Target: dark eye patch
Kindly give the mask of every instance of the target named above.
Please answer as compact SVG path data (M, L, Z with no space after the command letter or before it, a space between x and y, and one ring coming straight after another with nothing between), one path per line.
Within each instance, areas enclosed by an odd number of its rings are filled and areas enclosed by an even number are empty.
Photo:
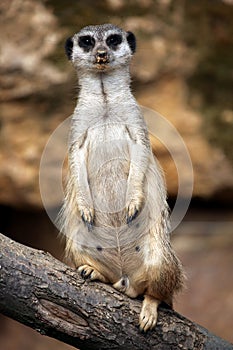
M80 47L84 49L84 51L88 51L92 49L95 45L95 40L92 36L88 35L84 36L79 37L78 43Z
M114 34L110 35L107 39L106 42L109 47L113 49L116 49L119 44L121 44L122 40L122 36L119 34Z

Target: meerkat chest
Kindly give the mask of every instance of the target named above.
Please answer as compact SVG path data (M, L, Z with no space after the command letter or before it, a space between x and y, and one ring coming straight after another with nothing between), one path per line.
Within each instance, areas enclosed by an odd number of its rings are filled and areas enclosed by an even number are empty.
M130 141L130 139L129 135L127 131L127 127L128 126L123 123L111 122L106 121L99 125L99 124L93 127L88 130L89 145L92 147L92 146L97 145L101 146L101 144L103 145L107 142L112 142L113 146L115 142L117 143L123 139L126 143Z
M127 132L127 129L125 125L120 123L105 123L107 124L97 126L88 130L88 166L90 171L93 166L96 172L96 169L102 169L102 176L106 177L105 174L113 176L114 169L119 173L120 169L127 174L129 169L130 161L130 156L129 152L131 140Z
M88 131L87 144L87 154L86 165L87 169L89 186L94 206L98 208L101 213L118 213L121 212L125 205L127 186L127 182L130 166L130 161L129 144L130 140L125 125L117 123L105 123L107 124L98 125L89 129ZM112 216L108 214L104 219L110 225L112 221ZM102 220L104 215L97 216L99 215L96 211L96 219ZM117 214L119 217L123 215L122 212L121 214Z

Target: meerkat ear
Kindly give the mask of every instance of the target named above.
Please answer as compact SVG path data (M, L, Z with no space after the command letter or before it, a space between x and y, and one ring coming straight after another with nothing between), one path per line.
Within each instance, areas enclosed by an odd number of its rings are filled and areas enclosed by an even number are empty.
M136 38L134 34L132 32L128 31L127 34L126 39L127 37L127 41L131 49L132 53L135 53L136 49Z
M70 37L66 40L65 45L65 51L67 56L70 61L71 59L71 57L73 49L73 39L74 38Z

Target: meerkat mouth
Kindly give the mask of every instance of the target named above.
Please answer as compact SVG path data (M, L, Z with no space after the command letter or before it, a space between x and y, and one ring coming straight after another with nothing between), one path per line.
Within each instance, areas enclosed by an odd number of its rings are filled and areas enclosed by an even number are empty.
M108 59L104 59L100 58L98 59L97 57L95 64L96 68L100 70L103 70L108 68L109 61Z
M101 57L97 56L96 59L96 63L99 64L104 64L109 63L109 59L106 57Z

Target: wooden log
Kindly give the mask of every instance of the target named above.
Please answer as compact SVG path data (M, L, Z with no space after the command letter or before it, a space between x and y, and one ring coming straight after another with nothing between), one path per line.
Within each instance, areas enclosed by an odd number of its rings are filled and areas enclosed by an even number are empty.
M185 318L172 310L161 306L159 310L158 322L155 329L144 334L139 331L138 320L141 305L141 301L131 299L115 290L111 286L96 282L83 281L76 271L57 260L47 253L24 246L0 234L0 312L36 330L42 334L52 337L80 349L119 349L123 350L150 349L188 349L207 349L211 350L218 349L233 349L233 345L210 333L205 329Z

